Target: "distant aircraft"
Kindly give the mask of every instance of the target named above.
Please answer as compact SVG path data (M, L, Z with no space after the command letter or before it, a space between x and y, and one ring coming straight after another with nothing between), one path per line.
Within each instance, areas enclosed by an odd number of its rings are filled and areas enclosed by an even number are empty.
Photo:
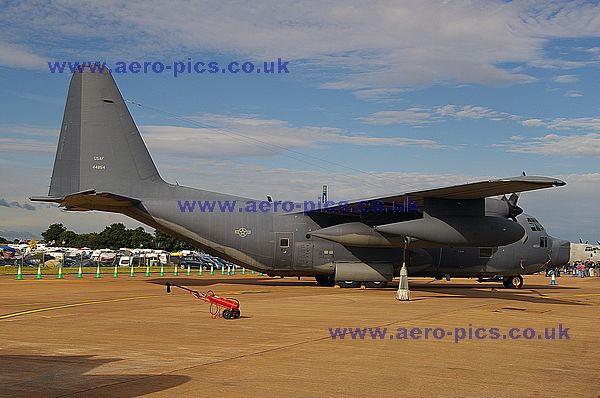
M597 245L593 244L589 244L587 240L584 244L580 238L580 243L571 243L570 250L570 262L580 262L587 261L600 262L600 242L597 241Z
M362 201L349 202L346 206L332 206L327 209L303 211L302 204L296 203L293 212L274 211L272 205L267 212L225 211L182 211L181 203L187 201L252 203L258 207L262 201L166 183L161 177L110 73L85 70L76 72L71 79L48 197L30 197L32 201L54 202L71 211L95 210L120 213L193 244L207 252L242 266L274 276L313 276L319 285L383 287L398 274L406 251L409 275L436 277L474 277L482 280L502 280L506 287L522 288L522 275L561 265L569 261L569 242L551 237L534 217L525 214L517 204L518 192L565 185L563 181L554 178L525 176L493 180L369 199L369 206L379 206L383 211L360 211ZM396 212L394 205L407 204L405 211ZM513 193L509 198L496 199L490 197Z

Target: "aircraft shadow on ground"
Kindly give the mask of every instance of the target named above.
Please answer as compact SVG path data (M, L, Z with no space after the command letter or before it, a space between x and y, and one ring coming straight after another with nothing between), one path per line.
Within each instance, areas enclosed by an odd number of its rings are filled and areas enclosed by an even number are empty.
M188 287L193 286L211 286L217 284L245 285L252 286L312 286L317 287L315 281L299 280L289 280L293 278L284 279L264 277L266 278L255 278L241 279L229 277L207 279L183 277L164 277L166 278L148 280L149 283L164 285L168 282L172 284L177 284Z
M470 298L485 298L534 303L560 305L588 305L588 304L576 301L552 297L547 293L556 292L567 293L572 294L574 289L576 292L580 288L572 287L537 285L527 286L522 289L506 289L501 285L498 287L487 285L424 285L423 284L410 287L414 290L442 294L439 296L427 297L427 299Z
M191 377L180 375L116 374L102 374L96 375L88 373L101 366L123 360L119 358L100 358L89 355L0 355L0 367L2 374L0 381L0 395L6 394L10 396L58 396L74 394L80 394L87 396L136 397L142 395L159 392L188 382Z
M452 283L440 284L433 282L420 282L410 284L410 289L414 291L420 291L440 294L440 296L429 296L418 300L461 298L465 299L474 298L490 298L511 301L563 305L589 305L585 303L557 298L551 298L547 293L555 292L568 293L572 294L580 288L575 287L543 285L537 284L525 287L521 290L504 288L501 283ZM216 284L245 285L250 286L277 287L281 286L294 287L311 286L317 289L333 289L329 287L319 287L312 281L274 278L262 278L234 279L229 277L205 279L182 277L171 277L173 278L153 279L147 282L164 286L167 282L192 288L197 287L209 287ZM371 289L379 291L396 291L399 285L395 282L384 289ZM347 289L351 291L355 289Z

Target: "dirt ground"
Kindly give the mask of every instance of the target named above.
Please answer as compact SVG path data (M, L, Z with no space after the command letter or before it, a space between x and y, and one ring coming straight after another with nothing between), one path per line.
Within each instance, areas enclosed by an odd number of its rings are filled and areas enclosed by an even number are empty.
M32 275L18 281L12 276L0 276L0 396L56 397L61 396L101 397L168 396L220 396L235 397L262 396L377 396L598 397L600 390L600 278L560 277L557 286L551 286L549 277L525 276L525 288L517 290L504 289L499 283L480 284L473 280L434 281L420 278L411 279L411 302L395 301L396 284L386 289L338 289L315 286L313 279L269 278L255 275L174 277L140 276L130 277L123 275L118 278L68 275L62 281L50 276L38 281ZM242 315L238 320L210 319L209 306L179 288L167 295L163 285L169 280L202 292L209 291L240 299ZM331 338L330 328L377 328L388 328L383 338L357 337ZM546 339L544 328L556 329L555 339ZM558 325L569 330L559 340ZM498 328L498 338L493 339L491 328Z

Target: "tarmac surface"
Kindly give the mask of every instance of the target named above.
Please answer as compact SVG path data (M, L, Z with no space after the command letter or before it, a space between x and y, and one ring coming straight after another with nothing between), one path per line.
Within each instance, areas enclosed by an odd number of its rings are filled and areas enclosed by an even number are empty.
M375 396L598 397L600 392L600 278L557 277L558 286L550 286L550 279L538 275L525 277L525 287L520 290L505 289L498 283L479 284L475 280L455 279L450 282L419 278L411 279L411 302L398 302L395 298L396 283L388 289L340 289L317 287L310 278L269 278L237 273L233 276L145 277L141 273L134 276L75 277L15 280L15 276L0 276L0 396L54 397L215 396L239 397L258 396ZM164 285L168 280L204 292L210 289L221 295L236 297L242 302L240 320L210 319L209 305L178 289L167 295ZM503 336L512 328L534 328L537 334L534 338L468 339L468 330L498 328ZM455 343L455 335L437 339L430 334L428 339L399 338L397 328L429 328L458 333L464 328L465 338ZM384 338L332 338L328 328L389 328ZM544 328L557 328L555 339L545 339ZM568 329L569 339L558 337L558 325Z

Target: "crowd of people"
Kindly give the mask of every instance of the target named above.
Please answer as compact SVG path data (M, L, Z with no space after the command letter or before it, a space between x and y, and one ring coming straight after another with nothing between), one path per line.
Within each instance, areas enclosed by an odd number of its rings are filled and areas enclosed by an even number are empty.
M586 261L576 261L568 264L564 266L562 270L564 274L569 275L577 276L581 277L600 276L600 262L595 263L590 260Z

